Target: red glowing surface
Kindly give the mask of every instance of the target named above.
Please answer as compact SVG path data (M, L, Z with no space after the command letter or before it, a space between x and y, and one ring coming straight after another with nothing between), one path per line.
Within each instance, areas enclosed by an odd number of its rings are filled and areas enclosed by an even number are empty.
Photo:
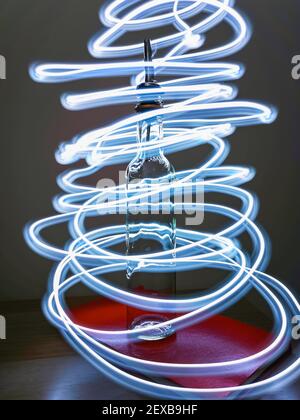
M154 361L177 363L204 363L221 362L243 358L251 355L263 349L270 340L270 333L264 330L224 316L216 316L208 320L180 331L174 335L164 340L153 342L145 342L134 344L115 344L114 348L119 352L139 358ZM108 330L126 330L126 320L127 308L123 305L106 299L99 299L71 310L73 321L83 326ZM196 388L211 388L235 386L243 384L261 366L257 364L238 375L206 377L176 377L166 378L183 387Z

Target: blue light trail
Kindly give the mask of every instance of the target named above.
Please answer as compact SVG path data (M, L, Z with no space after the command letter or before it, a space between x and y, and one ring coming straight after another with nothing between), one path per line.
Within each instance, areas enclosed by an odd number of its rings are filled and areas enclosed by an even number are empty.
M49 291L44 301L44 310L51 322L57 326L71 345L102 372L126 387L159 398L205 399L223 397L229 393L245 391L247 396L252 397L271 390L299 373L300 360L299 356L285 369L273 376L255 383L218 389L192 389L158 383L136 376L135 373L151 376L196 376L231 375L244 372L255 365L274 362L285 350L291 338L291 318L300 313L299 301L285 285L265 273L270 255L266 236L255 223L258 207L257 199L241 187L254 177L254 170L245 167L231 166L224 163L230 151L228 138L238 127L272 123L276 117L276 110L269 106L237 99L237 89L226 83L239 79L245 70L241 65L218 61L237 52L245 46L250 37L250 25L234 7L234 0L125 0L114 0L101 9L100 18L107 29L89 42L89 51L97 61L87 64L33 64L29 72L35 81L45 83L60 83L93 78L129 76L132 84L123 88L80 93L66 93L61 97L64 108L74 111L136 102L137 96L136 86L144 77L145 62L129 58L142 55L143 43L129 45L117 44L125 33L167 26L175 28L173 33L153 40L156 57L147 67L153 66L156 73L167 80L160 82L160 88L150 90L153 97L161 95L167 104L164 108L137 115L131 115L108 126L82 134L59 147L55 157L60 164L68 165L80 160L86 160L86 167L79 169L71 169L59 177L58 182L65 194L54 200L54 205L59 214L34 223L26 228L25 235L30 246L38 253L57 262L49 283ZM239 199L240 210L216 203L203 203L198 205L199 210L224 216L229 223L218 232L206 233L181 228L177 229L176 271L201 270L205 268L226 270L231 276L215 290L192 298L160 299L138 295L115 286L105 279L106 273L117 272L125 276L128 257L112 250L114 246L125 242L127 228L122 225L88 230L85 223L89 218L113 212L124 212L128 205L124 185L104 190L81 183L81 179L96 173L101 177L101 170L108 166L129 162L137 154L136 126L139 121L159 116L164 120L165 136L161 146L168 155L207 145L212 149L209 158L197 168L178 172L174 185L165 187L175 191L177 187L188 188L194 192L203 187L206 193L214 192ZM173 320L166 322L176 331L209 318L232 306L253 288L266 300L274 316L274 339L263 350L244 359L205 364L162 363L139 359L118 352L109 346L116 342L136 340L141 331L107 331L79 326L71 320L64 299L65 293L78 283L82 283L99 294L121 303L143 309L177 314ZM71 239L64 248L57 247L43 239L44 230L60 224L68 224ZM222 23L232 30L232 38L218 47L205 48L208 32ZM158 271L161 263L172 259L171 251L129 258L143 262L146 270ZM246 233L252 241L252 253L245 252L239 247L238 237ZM145 200L152 193L138 190L134 199ZM196 208L194 203L176 203L187 211ZM149 142L144 147L148 150L157 149L157 144ZM149 90L139 89L138 96L149 95ZM195 22L192 26L188 24L190 17Z

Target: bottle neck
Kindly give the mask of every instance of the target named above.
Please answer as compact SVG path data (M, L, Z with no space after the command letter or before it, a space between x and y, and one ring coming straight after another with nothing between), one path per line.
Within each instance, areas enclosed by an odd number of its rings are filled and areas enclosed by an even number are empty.
M162 154L162 149L160 148L160 144L163 138L163 124L161 118L157 117L145 120L138 123L137 131L138 131L137 135L140 148L139 155L143 157L148 157L160 155ZM147 149L147 144L154 147L148 150Z

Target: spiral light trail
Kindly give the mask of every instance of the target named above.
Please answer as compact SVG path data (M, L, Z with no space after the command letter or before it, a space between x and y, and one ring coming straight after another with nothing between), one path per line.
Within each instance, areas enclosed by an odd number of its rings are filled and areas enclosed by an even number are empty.
M35 64L31 66L31 76L35 81L45 83L59 83L90 78L130 76L132 83L124 88L64 95L61 102L68 110L79 110L135 102L137 97L136 85L142 80L145 62L127 59L142 54L144 44L116 45L125 33L165 26L174 26L174 33L152 40L158 58L146 64L155 68L155 72L167 78L150 94L162 96L167 103L165 108L125 118L109 126L80 135L60 147L56 155L57 161L67 165L83 159L88 164L84 168L70 170L59 177L58 181L65 194L54 200L54 205L59 214L34 223L26 228L25 235L30 246L38 253L57 262L49 283L49 292L44 301L44 308L48 317L63 333L72 346L102 372L127 387L160 398L204 399L221 397L229 392L244 391L250 396L256 396L298 373L300 361L297 355L290 366L273 376L255 383L218 389L193 389L154 382L142 378L136 374L159 376L201 376L230 375L245 371L258 363L271 363L282 354L291 338L291 317L300 313L299 303L292 293L279 281L264 273L269 257L267 239L254 222L258 206L254 197L240 186L254 177L254 171L244 167L223 165L230 148L226 139L237 127L272 122L276 116L276 111L268 106L236 99L237 89L223 83L238 79L244 72L240 65L218 61L242 49L249 39L250 31L249 24L234 7L234 0L130 0L114 0L101 9L100 17L107 30L90 41L89 50L92 56L103 60L88 64ZM207 193L214 192L239 199L241 206L240 210L213 203L198 204L198 209L227 217L228 224L224 229L211 234L185 229L177 229L176 271L211 269L221 269L230 272L230 278L211 293L190 298L160 299L138 295L115 286L105 279L105 274L115 272L125 275L128 257L112 250L113 245L125 243L126 226L99 227L93 230L87 230L86 220L98 215L126 211L127 199L124 185L103 190L80 183L80 179L96 173L101 177L101 170L108 166L129 162L137 154L136 125L140 120L161 116L164 122L165 136L161 145L166 153L173 153L207 145L212 149L210 157L196 169L177 172L175 184L194 192L201 188ZM109 344L136 339L140 331L109 331L87 328L70 320L64 299L65 292L81 282L104 297L141 309L175 313L176 317L168 323L177 331L221 312L234 304L252 289L256 289L268 304L274 316L275 334L272 342L259 352L243 359L207 364L162 363L140 359L117 352ZM65 248L60 248L47 242L42 235L45 230L59 224L68 224L71 238ZM205 49L206 33L222 23L228 25L232 32L232 39L219 46ZM145 261L144 270L158 271L161 262L173 258L170 250L159 254L129 257ZM251 255L240 249L237 239L243 233L247 233L254 249ZM196 206L191 203L175 203L188 211ZM139 190L136 195L142 202L150 193ZM146 94L149 99L149 90L138 91L139 98ZM156 143L147 143L146 149L157 149ZM197 23L188 24L190 18Z

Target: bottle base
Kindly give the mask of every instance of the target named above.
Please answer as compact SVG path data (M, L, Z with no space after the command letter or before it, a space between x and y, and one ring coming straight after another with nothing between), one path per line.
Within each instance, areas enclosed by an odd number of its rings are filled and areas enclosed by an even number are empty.
M161 324L168 321L168 318L163 317L159 315L148 314L150 315L143 315L137 318L132 322L130 326L130 330L138 330L149 327L156 327L148 332L143 332L137 337L141 340L148 341L155 341L162 340L172 335L175 331L171 325L159 326Z

